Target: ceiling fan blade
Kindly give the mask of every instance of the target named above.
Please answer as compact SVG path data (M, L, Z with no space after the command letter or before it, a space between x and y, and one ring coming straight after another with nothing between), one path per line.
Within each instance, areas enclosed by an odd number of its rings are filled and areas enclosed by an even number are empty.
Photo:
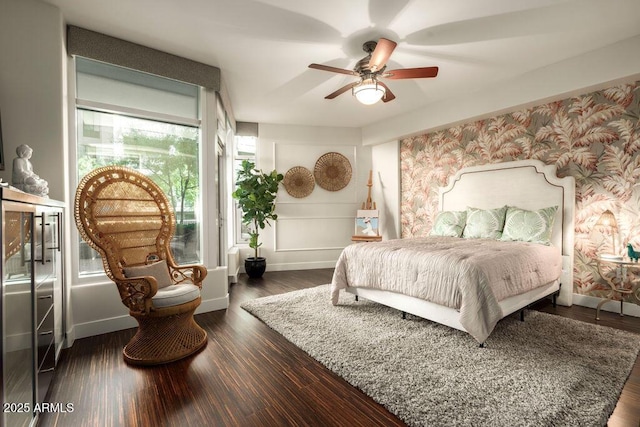
M380 38L374 50L371 55L371 58L369 62L369 67L373 73L374 72L381 70L386 64L389 58L397 45L398 44L390 40L384 38Z
M309 68L338 73L358 76L359 74L352 70L350 70L319 64L318 64L313 63L309 65Z
M349 84L348 84L339 89L332 93L326 96L325 99L334 99L334 98L351 89L360 83L361 82L354 82Z
M381 86L385 88L385 93L382 99L382 101L386 103L387 102L394 100L396 97L391 91L387 85L382 82L378 81L377 83Z
M438 72L438 67L421 67L419 68L411 68L391 70L386 72L381 76L389 79L402 79L425 78L432 78L437 76Z

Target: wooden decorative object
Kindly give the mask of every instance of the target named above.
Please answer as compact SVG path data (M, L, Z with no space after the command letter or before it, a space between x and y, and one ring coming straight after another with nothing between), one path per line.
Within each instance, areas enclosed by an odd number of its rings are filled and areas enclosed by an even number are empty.
M376 206L376 203L372 201L371 193L371 189L373 185L372 178L372 170L370 170L367 186L368 186L368 193L366 201L362 203L361 210L358 210L356 221L356 233L352 237L352 242L377 242L382 240L382 236L379 235L378 220L379 222L379 213Z
M295 166L287 171L283 180L283 184L288 194L296 198L303 198L311 194L315 186L315 181L312 173L307 168L300 166Z
M347 186L351 179L352 175L352 169L349 160L342 154L335 152L330 152L321 156L316 162L314 170L314 176L316 181L321 188L330 191L338 191Z
M372 201L371 194L371 189L373 185L372 178L372 170L370 170L369 175L367 186L368 186L368 192L367 199L362 205L361 209L366 210L373 210L377 209L376 204L376 203Z

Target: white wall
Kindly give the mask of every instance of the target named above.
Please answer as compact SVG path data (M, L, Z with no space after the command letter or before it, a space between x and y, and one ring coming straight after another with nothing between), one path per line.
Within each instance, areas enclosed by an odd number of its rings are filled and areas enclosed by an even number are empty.
M19 144L28 144L34 151L31 161L35 172L48 181L51 199L65 200L67 160L64 147L65 126L64 93L66 87L64 27L61 12L55 7L35 0L2 0L0 15L0 103L5 161L5 169L0 175L4 181L11 182L12 159L16 157L15 150Z
M400 145L399 141L392 141L387 143L376 145L372 147L372 160L373 178L372 197L380 213L380 228L381 234L384 240L401 238L400 213L400 196L401 192L400 171L399 167L400 161Z
M71 226L68 184L69 168L68 155L67 98L65 38L63 18L59 10L53 6L36 0L1 0L0 6L0 110L2 125L5 170L0 172L0 178L7 182L11 182L12 163L17 145L26 144L32 147L34 151L31 161L35 172L49 182L50 198L65 202L67 206L65 230ZM72 309L68 308L66 322L68 331L73 327ZM67 286L65 297L66 306L70 307L70 291Z
M377 122L362 129L363 141L365 145L382 143L452 125L452 124L479 118L490 117L503 112L512 111L521 106L538 105L549 101L561 99L610 86L614 82L632 82L640 79L640 35L620 42L613 45L556 63L511 80L498 82L492 87L487 87L459 98L453 98L443 102L432 104L408 114Z
M292 166L303 166L313 172L316 161L322 154L335 151L345 155L350 161L352 168L352 179L344 189L334 192L325 190L317 185L309 196L302 198L293 198L281 186L276 203L277 222L263 231L260 236L262 243L260 255L267 257L267 271L299 269L326 268L333 267L342 249L350 243L355 229L355 215L361 204L366 199L368 174L371 167L371 149L361 145L360 129L260 124L257 167L266 171L276 169L284 175ZM241 248L242 258L252 256L250 248Z

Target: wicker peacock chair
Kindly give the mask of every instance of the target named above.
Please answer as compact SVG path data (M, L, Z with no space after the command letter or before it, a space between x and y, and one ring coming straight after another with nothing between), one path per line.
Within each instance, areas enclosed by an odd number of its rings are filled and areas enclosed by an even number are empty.
M207 342L207 333L193 320L193 313L201 303L200 291L207 272L203 265L176 265L169 246L174 232L175 218L167 198L161 189L151 180L137 171L117 166L107 166L92 171L84 177L77 188L74 211L76 224L83 239L101 255L106 274L117 285L123 304L129 308L130 315L137 320L139 326L135 335L123 349L124 360L129 363L139 365L153 365L172 362L188 356L203 348Z

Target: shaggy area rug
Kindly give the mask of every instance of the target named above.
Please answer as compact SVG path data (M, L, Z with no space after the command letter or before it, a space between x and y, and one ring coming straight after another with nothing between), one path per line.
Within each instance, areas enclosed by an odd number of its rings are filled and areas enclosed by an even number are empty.
M640 350L640 335L528 310L523 323L514 315L500 321L482 349L469 334L409 315L404 321L398 311L365 300L355 301L353 295L341 292L339 306L331 306L328 285L248 301L241 306L328 368L371 397L408 424L414 426L605 426Z

